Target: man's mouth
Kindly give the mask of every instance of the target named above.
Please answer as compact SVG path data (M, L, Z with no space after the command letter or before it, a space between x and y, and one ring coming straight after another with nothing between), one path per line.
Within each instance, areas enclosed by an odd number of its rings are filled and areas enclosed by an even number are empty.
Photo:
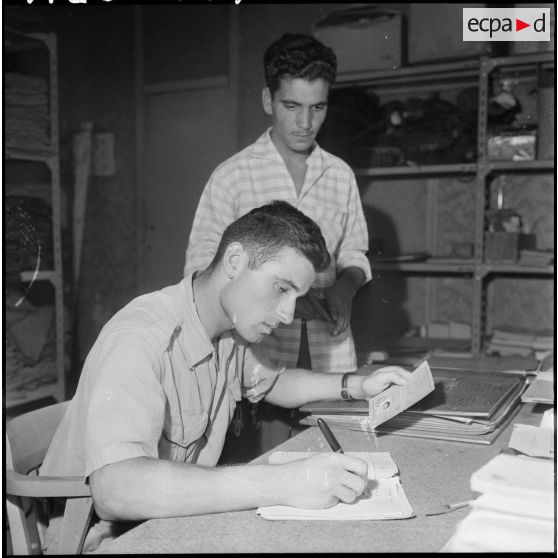
M269 334L278 326L276 325L272 325L265 323L264 324L263 323L264 327L267 330L266 333Z

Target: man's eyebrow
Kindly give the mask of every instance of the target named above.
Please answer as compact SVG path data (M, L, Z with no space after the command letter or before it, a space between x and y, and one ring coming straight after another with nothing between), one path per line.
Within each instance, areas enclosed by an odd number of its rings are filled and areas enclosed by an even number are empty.
M288 99L282 99L280 102L284 104L291 104L299 106L302 106L303 103L296 101ZM323 100L316 103L314 103L310 106L326 105L329 104L327 100Z
M276 280L280 281L280 282L288 284L289 286L297 292L301 291L300 290L300 288L294 283L291 280L287 279L277 276L275 276Z

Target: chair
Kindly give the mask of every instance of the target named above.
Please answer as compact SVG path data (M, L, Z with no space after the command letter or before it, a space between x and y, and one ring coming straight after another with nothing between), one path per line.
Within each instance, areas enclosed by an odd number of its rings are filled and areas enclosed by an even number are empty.
M23 414L7 421L6 430L6 509L14 554L41 554L41 539L45 527L38 514L40 499L49 498L66 498L64 513L57 552L61 554L80 554L93 512L93 504L89 487L82 477L55 477L37 476L38 468L42 463L55 432L64 414L69 402L62 402Z

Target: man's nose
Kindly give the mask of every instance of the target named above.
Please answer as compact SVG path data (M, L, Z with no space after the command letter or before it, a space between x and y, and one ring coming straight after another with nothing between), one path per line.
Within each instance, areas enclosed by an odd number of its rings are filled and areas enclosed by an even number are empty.
M312 125L312 114L311 110L307 110L303 109L304 110L301 110L298 116L298 123L297 123L300 128L306 130L310 129Z
M278 308L277 312L280 319L282 323L287 324L292 323L294 317L296 302L296 298L283 304Z

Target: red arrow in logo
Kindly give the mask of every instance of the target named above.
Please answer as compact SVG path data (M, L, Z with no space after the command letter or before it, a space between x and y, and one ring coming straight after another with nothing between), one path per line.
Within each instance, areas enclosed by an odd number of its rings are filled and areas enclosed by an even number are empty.
M531 26L531 25L521 20L516 18L516 31L519 31L524 29Z

